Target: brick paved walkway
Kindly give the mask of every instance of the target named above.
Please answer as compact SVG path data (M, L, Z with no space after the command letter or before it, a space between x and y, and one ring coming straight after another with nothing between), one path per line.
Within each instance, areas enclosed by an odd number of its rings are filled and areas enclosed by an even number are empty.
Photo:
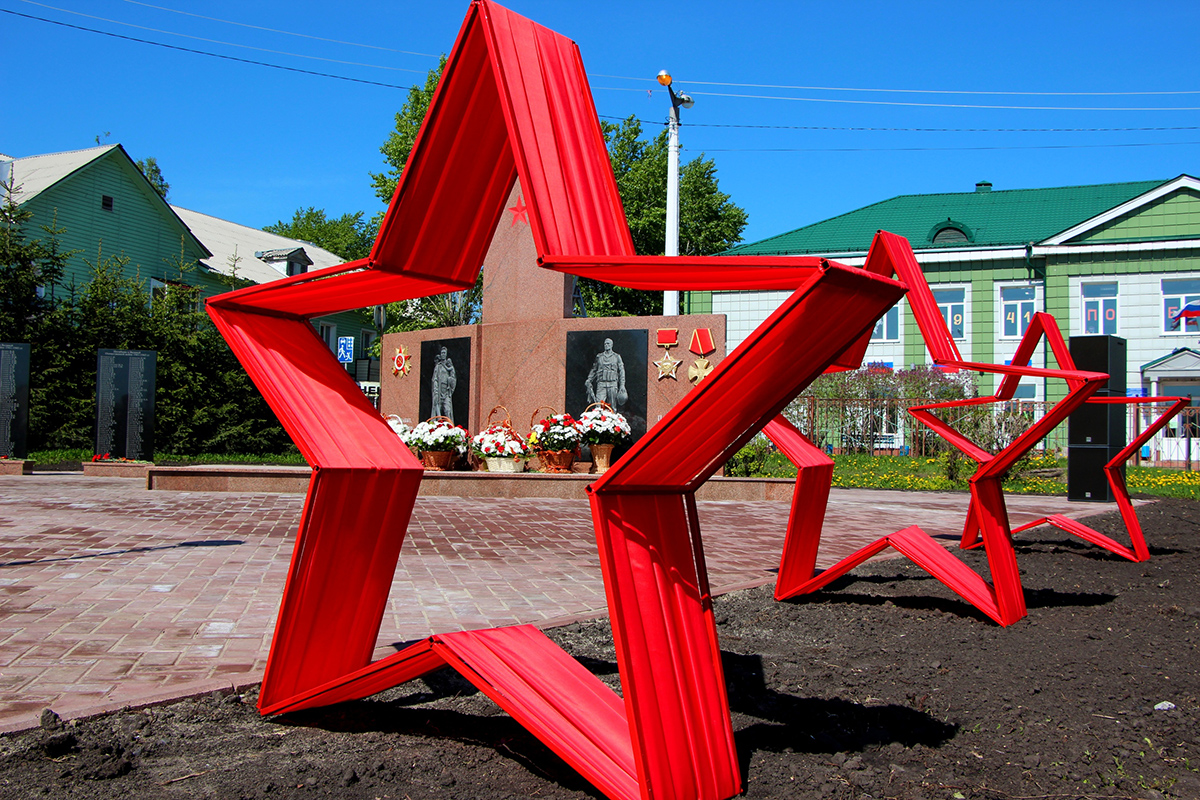
M67 716L260 680L304 496L296 494L249 494L147 491L142 480L45 473L29 477L0 477L0 731L30 727L46 705ZM393 652L395 644L439 632L517 623L541 623L604 612L605 601L587 501L536 499L518 501L432 497L418 500L382 626L377 655ZM956 540L965 510L966 495L852 490L833 490L820 562L826 565L888 531L919 521L929 533ZM699 507L711 582L716 592L773 580L789 509L787 503L701 502ZM1009 498L1014 523L1053 511L1077 516L1109 510L1112 506L1070 504L1053 498Z

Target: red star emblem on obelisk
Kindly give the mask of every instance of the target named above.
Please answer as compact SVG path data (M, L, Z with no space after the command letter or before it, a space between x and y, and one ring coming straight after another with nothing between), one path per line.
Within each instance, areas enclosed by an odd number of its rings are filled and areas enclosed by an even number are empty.
M519 196L517 202L514 206L506 209L514 215L511 222L511 227L515 227L518 222L523 221L528 225L528 209L524 202L524 198Z
M575 43L487 0L472 2L369 258L218 296L207 303L215 323L314 470L260 694L260 711L278 713L365 697L448 665L460 672L610 798L723 800L740 792L741 779L695 510L695 490L822 370L859 364L875 322L906 289L873 265L854 269L812 257L657 257L636 256L581 59ZM590 492L624 695L620 697L531 625L436 635L379 661L371 658L423 470L314 330L309 318L473 286L510 192L518 179L524 196L510 212L529 223L540 266L628 287L652 290L793 290L791 297L591 487Z

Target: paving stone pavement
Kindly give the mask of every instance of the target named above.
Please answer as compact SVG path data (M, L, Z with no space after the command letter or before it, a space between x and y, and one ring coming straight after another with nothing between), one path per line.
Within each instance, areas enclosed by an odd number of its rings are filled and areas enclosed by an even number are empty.
M42 473L31 476L0 476L0 731L32 727L45 706L71 717L261 680L304 495L147 491L141 479L83 477L77 473ZM432 633L519 623L544 624L604 613L605 599L587 500L418 498L381 628L377 657ZM880 535L916 523L950 543L957 539L966 508L965 494L833 490L819 563L825 567ZM715 501L698 503L711 585L716 593L773 580L789 512L788 503ZM1011 497L1008 504L1014 524L1051 512L1080 516L1110 510L1116 506L1070 504L1059 498Z

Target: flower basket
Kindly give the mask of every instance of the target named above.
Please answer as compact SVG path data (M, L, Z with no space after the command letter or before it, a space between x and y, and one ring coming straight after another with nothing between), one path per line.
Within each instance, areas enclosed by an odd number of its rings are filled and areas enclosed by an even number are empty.
M596 474L603 474L610 468L612 455L615 445L611 444L591 444L589 447L593 457L593 464L592 471Z
M442 451L426 450L421 452L421 458L422 464L426 470L435 471L446 471L452 469L454 463L458 456L458 453L454 451Z
M496 406L489 414L487 427L472 438L471 449L474 455L483 460L489 472L523 472L525 459L529 456L529 450L524 440L513 430L507 410L502 406ZM504 411L505 420L493 424L492 419L497 411Z
M539 420L538 413L545 409L555 412L553 408L543 407L535 410L530 427L529 446L538 456L541 463L543 472L556 473L571 472L571 468L582 441L582 436L577 423L569 414L554 413Z
M461 427L454 425L447 417L435 417L416 425L404 439L410 448L420 453L425 468L431 470L445 470L451 468L458 457L467 454L469 438L467 431Z
M521 473L525 471L526 463L525 458L493 457L484 457L484 461L488 472L499 473Z
M598 474L603 474L611 466L611 458L614 447L631 436L631 428L626 418L613 410L610 406L602 402L590 404L580 418L578 423L581 431L583 443L588 445L593 457L593 471Z

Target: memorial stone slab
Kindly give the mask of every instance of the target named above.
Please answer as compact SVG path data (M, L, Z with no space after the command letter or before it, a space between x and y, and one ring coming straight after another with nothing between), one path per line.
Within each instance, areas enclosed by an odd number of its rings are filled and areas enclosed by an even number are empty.
M97 391L95 447L98 454L107 454L114 458L122 457L135 460L148 460L154 452L155 389L156 383L156 351L101 349L97 352Z
M420 382L419 414L421 420L442 416L450 418L455 424L467 428L470 408L471 352L471 339L467 337L429 340L421 343L419 366Z
M632 437L614 450L614 459L619 457L647 431L647 385L649 332L645 329L571 330L566 334L566 377L565 410L577 419L592 402L606 402L630 422Z
M30 365L30 345L26 343L0 343L0 456L23 460L27 454L27 443Z

